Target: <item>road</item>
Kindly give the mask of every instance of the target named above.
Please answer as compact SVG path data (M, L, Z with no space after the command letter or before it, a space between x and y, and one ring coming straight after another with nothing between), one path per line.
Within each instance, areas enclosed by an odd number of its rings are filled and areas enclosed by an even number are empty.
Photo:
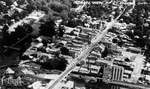
M105 26L108 26L101 32L103 33L99 33L95 36L96 37L92 39L92 43L83 50L78 57L74 59L74 60L66 69L59 77L59 78L54 81L53 84L49 83L46 89L55 89L55 86L67 76L69 75L67 74L70 74L76 66L76 65L82 61L84 61L89 55L92 49L101 41L102 41L103 37L107 34L108 30L114 25L115 21L113 21L109 23Z
M36 23L37 22L43 17L44 17L45 14L40 11L33 11L33 12L23 19L15 23L9 27L8 32L9 33L14 32L16 27L22 24L23 23L29 23L31 19L34 19Z
M81 12L86 5L87 3L83 0L82 1L84 2L83 5L78 6L75 10L77 12Z
M92 50L98 43L102 41L102 40L109 30L111 28L112 28L115 23L124 13L126 9L126 7L124 10L117 18L106 24L106 27L103 31L99 33L91 40L91 44L89 45L85 48L84 49L81 53L80 51L80 55L76 58L74 60L66 69L65 71L61 73L59 77L55 80L54 81L53 83L48 83L48 86L47 84L46 89L55 89L55 88L59 82L61 82L64 78L68 76L68 74L70 74L76 66L76 65L82 61L84 61L89 55Z
M140 84L129 83L125 82L117 81L112 81L107 83L113 84L122 85L134 88L135 89L140 89L138 88L143 89L150 89L150 86L145 86L147 85L144 86Z

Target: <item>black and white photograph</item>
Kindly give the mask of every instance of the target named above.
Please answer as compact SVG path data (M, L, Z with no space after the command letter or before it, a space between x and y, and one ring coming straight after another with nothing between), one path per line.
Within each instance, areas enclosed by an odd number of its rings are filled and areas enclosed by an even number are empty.
M0 89L150 89L150 0L0 0Z

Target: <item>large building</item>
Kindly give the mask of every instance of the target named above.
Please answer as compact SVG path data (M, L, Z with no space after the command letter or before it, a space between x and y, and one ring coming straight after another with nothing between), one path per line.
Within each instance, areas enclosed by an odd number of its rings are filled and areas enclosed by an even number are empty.
M123 81L124 68L119 66L114 66L110 67L112 66L108 66L104 68L103 77L103 81L107 82L108 80L108 82L111 81Z
M113 66L112 69L112 80L118 81L122 81L123 80L124 68L119 66Z

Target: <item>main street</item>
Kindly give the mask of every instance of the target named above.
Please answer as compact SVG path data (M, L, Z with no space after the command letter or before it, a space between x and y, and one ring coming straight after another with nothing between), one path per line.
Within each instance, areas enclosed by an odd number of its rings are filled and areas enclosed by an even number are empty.
M88 56L93 48L101 41L102 41L103 38L107 33L110 28L112 28L112 27L115 23L116 20L114 20L112 21L106 25L106 28L101 32L103 33L99 33L95 36L96 37L92 39L91 44L84 49L77 58L75 58L73 62L67 67L65 71L61 73L61 75L57 78L59 79L56 79L52 84L51 82L48 84L46 89L55 89L56 85L60 82L67 76L69 75L67 74L70 74L76 66L76 65L82 61L84 61Z
M117 20L125 13L126 7L117 18L116 16L116 19L115 19L110 22L109 22L105 25L106 27L103 31L99 33L91 40L91 44L84 49L77 58L75 58L73 62L68 66L64 72L62 72L58 78L59 79L54 80L54 81L52 84L51 82L47 84L49 85L46 86L46 89L55 89L55 88L59 82L61 82L64 78L68 76L68 74L70 74L76 66L76 65L82 61L83 61L87 58L94 47L100 42L101 42L105 35L108 33L109 29L111 29L114 25Z

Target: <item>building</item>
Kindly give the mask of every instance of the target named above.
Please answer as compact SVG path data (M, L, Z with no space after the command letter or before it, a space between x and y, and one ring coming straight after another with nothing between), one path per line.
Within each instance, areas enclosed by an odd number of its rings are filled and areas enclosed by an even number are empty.
M104 68L103 77L103 81L105 82L109 81L107 82L112 81L123 81L124 68L119 66L108 66Z
M119 66L113 66L112 69L112 80L115 81L123 81L124 68Z

